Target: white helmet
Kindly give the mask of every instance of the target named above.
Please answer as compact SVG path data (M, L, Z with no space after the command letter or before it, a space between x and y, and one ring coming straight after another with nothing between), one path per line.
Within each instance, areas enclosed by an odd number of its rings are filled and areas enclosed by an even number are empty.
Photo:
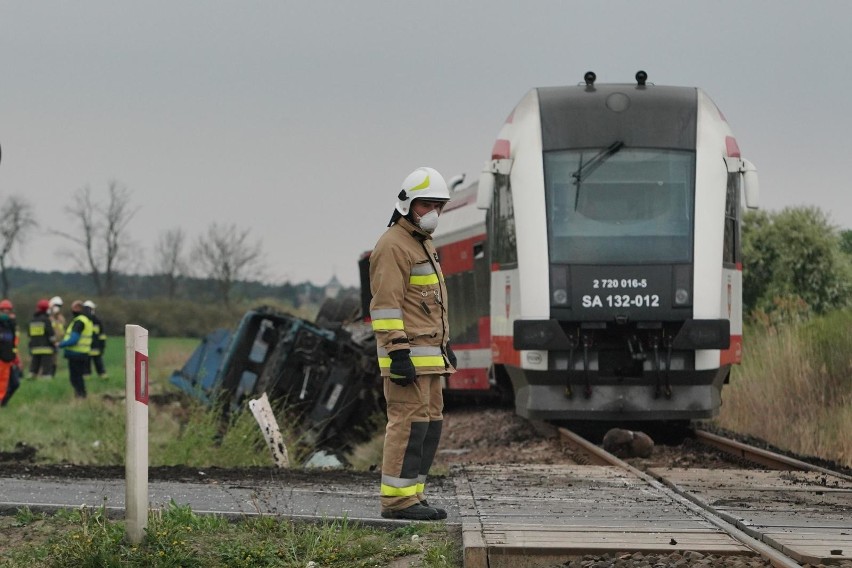
M441 174L431 167L419 167L406 177L403 182L396 206L396 210L403 216L408 214L413 199L426 199L440 201L449 201L450 197L447 184Z
M58 296L55 296L49 300L49 306L52 307L57 306L62 307L63 303L62 298Z
M96 304L92 301L91 300L87 300L83 302L83 306L91 309L95 309L96 308Z

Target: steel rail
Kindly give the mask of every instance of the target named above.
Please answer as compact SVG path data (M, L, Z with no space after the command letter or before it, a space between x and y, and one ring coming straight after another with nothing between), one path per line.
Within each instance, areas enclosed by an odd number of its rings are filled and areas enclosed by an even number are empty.
M848 475L779 454L720 436L706 431L696 430L695 434L699 441L729 454L767 467L771 469L784 470L810 471L835 476L848 481L852 481L852 476Z
M567 443L588 452L592 456L594 461L602 460L606 463L626 470L667 495L676 502L684 506L736 540L754 551L777 568L800 568L800 564L776 549L752 537L717 515L715 510L674 486L665 484L581 437L567 429L560 427L558 431L561 439Z

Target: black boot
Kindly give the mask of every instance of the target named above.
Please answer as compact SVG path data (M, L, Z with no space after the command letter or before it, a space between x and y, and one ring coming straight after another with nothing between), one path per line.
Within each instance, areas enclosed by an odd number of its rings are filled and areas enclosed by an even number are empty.
M438 515L439 515L438 520L447 519L447 513L445 509L440 508L432 506L428 504L427 500L423 499L425 500L420 501L420 504L426 507L432 508L437 511Z
M394 511L382 511L380 515L384 518L391 519L414 520L419 521L438 520L446 517L446 512L442 518L439 513L436 509L417 503L407 508Z

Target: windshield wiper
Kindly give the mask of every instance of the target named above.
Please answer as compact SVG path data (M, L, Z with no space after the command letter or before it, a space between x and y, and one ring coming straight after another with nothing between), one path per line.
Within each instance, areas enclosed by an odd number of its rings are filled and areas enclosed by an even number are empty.
M574 179L573 183L579 187L582 180L590 175L610 157L619 151L624 145L624 141L616 141L608 147L600 151L585 164L581 163L579 168L571 174Z
M573 182L577 187L575 194L575 202L574 211L578 209L581 184L582 180L590 175L610 157L619 151L624 145L624 141L616 141L608 147L600 151L587 162L584 165L581 158L581 163L578 169L572 173Z

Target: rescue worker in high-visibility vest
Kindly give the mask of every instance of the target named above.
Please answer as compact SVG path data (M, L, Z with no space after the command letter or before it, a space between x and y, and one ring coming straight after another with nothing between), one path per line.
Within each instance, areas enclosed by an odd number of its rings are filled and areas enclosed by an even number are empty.
M455 372L455 356L449 346L447 291L431 236L443 207L450 199L447 183L435 169L421 166L404 179L389 227L378 241L370 256L371 320L377 343L377 353L387 407L387 424L384 443L380 497L382 518L434 521L446 518L446 510L430 505L425 497L426 478L437 450L441 434L443 414L442 377Z
M64 356L68 361L70 382L78 398L85 398L87 394L84 375L90 364L89 359L93 333L93 325L91 320L84 312L83 301L75 300L72 304L71 309L73 317L72 321L68 324L63 340L59 343L58 347L64 349Z
M106 380L108 378L103 359L103 353L105 349L107 336L104 331L102 322L95 312L96 304L90 300L86 300L83 304L86 315L91 319L93 326L93 332L92 343L90 353L90 361L91 365L87 369L87 375L91 373L91 369L94 368L100 378Z
M18 345L19 339L13 305L9 299L3 299L0 303L0 406L6 406L14 393L20 385L20 359L18 353Z
M55 332L48 313L49 303L47 299L40 299L36 305L36 310L31 319L28 326L29 346L29 352L31 356L30 367L30 378L46 377L51 379L55 372L54 356L56 348Z

